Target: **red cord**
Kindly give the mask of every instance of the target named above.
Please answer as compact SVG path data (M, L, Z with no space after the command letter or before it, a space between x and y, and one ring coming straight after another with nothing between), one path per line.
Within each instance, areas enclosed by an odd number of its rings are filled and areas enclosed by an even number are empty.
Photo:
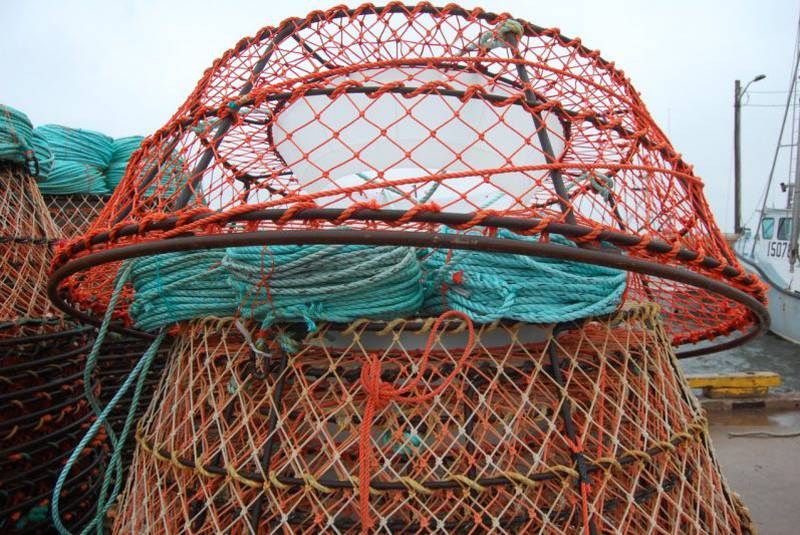
M362 366L360 381L363 389L367 395L365 408L360 428L359 447L359 498L362 533L367 533L374 525L369 510L370 471L372 463L372 443L371 439L372 421L376 411L386 407L391 400L400 403L421 403L426 402L443 392L460 372L471 352L474 344L474 328L471 318L460 311L450 310L439 315L431 330L422 357L417 374L401 388L396 388L392 384L381 380L381 369L380 362L375 354L371 353ZM452 371L437 387L425 394L413 394L426 370L433 344L443 321L450 317L459 317L467 324L469 336L463 352Z

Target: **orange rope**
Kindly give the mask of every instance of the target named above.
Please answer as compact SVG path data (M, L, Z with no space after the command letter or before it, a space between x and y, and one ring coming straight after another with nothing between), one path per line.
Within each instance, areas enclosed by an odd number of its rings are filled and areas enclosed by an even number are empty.
M386 407L391 400L400 403L424 403L442 393L460 372L474 345L475 334L472 320L465 314L459 311L449 310L439 316L431 329L417 373L404 387L396 388L390 383L381 380L381 365L376 355L372 352L361 368L360 382L367 395L366 403L360 428L359 447L359 498L362 533L367 533L373 524L369 509L370 468L372 461L372 443L371 439L372 421L376 411ZM442 380L441 384L426 394L411 394L417 387L426 369L433 344L443 321L450 317L457 317L463 320L468 328L469 336L463 352L450 374Z

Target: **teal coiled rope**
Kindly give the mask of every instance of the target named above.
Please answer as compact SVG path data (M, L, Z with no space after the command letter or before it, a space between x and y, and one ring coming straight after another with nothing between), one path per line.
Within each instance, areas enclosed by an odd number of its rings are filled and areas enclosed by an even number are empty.
M34 128L26 114L9 106L0 105L0 160L25 165L39 182L41 192L46 195L71 195L76 194L107 195L113 192L123 178L132 155L141 145L143 138L139 136L132 136L115 139L95 131L50 124ZM172 154L159 166L158 177L148 187L146 194L171 195L183 183L184 163L178 154ZM155 163L144 168L143 174L148 174Z
M130 308L130 314L138 328L150 331L177 321L210 316L228 317L238 315L268 324L276 320L303 321L312 329L317 320L345 322L364 317L376 319L410 315L418 311L423 299L420 266L412 248L344 246L301 246L247 247L185 253L170 253L134 260L132 273L135 298Z
M112 155L110 163L106 172L106 177L109 189L115 190L121 181L125 173L129 161L132 155L141 145L144 137L138 136L130 136L113 140Z
M84 193L98 195L106 195L110 193L103 173L96 168L88 164L63 160L55 160L50 171L45 180L39 183L39 188L43 195L67 195Z
M437 315L450 308L461 311L477 321L488 322L499 319L510 319L532 323L554 323L610 313L616 309L626 288L626 271L578 262L531 256L460 250L446 250L420 251L426 291L424 314ZM501 228L498 238L537 241L538 237L523 237ZM549 241L562 245L575 247L574 243L554 234Z
M310 330L315 330L315 321L348 322L359 318L384 319L407 316L419 310L423 298L420 267L413 248L402 247L351 245L290 245L286 246L232 248L227 250L221 266L229 275L228 282L236 290L236 302L241 303L242 311L246 316L269 324L275 321L305 321Z
M33 127L26 114L9 106L0 105L0 160L27 166L28 170L35 175L39 174L33 142Z
M46 180L52 169L55 160L48 143L41 133L34 130L32 137L32 145L38 164L39 171L38 176L39 181Z
M34 133L40 136L50 149L54 160L45 180L40 185L41 192L48 195L64 195L82 193L101 195L110 194L112 190L107 184L105 172L111 162L113 150L113 139L99 132L56 125L45 125L35 129Z
M133 261L132 278L135 296L129 312L137 327L151 331L178 321L210 316L240 316L268 324L277 321L304 321L311 330L318 321L347 322L360 318L383 319L421 315L437 315L448 309L460 310L479 322L507 319L536 323L554 323L610 313L618 307L626 287L626 271L576 262L518 255L458 250L419 250L403 247L373 247L357 245L307 245L300 246L247 247L208 251L163 254ZM537 240L523 237L501 230L499 236L508 239ZM551 240L565 246L576 246L564 238L553 236Z
M131 278L136 297L128 312L138 328L148 331L179 321L201 317L215 316L224 317L233 315L236 310L235 291L227 284L226 279L219 269L224 253L223 249L182 253L170 253L137 259L132 262Z
M56 160L75 161L91 165L101 171L105 171L111 161L113 149L113 141L111 137L96 131L68 127L59 125L50 124L35 128L47 141Z

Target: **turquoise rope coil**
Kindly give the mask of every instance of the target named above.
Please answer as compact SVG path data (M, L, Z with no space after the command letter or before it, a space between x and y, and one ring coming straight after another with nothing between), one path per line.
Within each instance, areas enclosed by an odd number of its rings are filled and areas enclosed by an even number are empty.
M210 316L228 317L236 313L236 292L227 284L225 276L219 268L224 253L223 249L183 253L170 253L137 259L132 262L131 278L136 297L129 309L129 314L138 328L150 331L177 321Z
M133 260L131 277L135 293L129 312L137 328L151 331L178 321L210 316L228 317L238 315L267 324L277 320L305 322L311 330L317 321L347 322L364 317L375 319L389 318L414 314L423 301L420 267L412 248L352 246L302 246L250 247L183 253L170 253Z
M287 246L229 248L220 265L228 274L228 282L236 292L236 302L240 304L243 316L267 323L278 321L304 321L312 331L317 321L348 322L361 318L386 319L414 314L420 307L423 298L420 267L413 248L402 247L351 245L291 245Z
M617 308L626 287L626 271L579 262L522 255L460 250L436 250L420 251L426 293L423 313L436 316L448 309L460 310L476 321L487 322L499 319L509 319L531 323L555 323L611 313ZM539 236L525 238L502 228L498 233L499 238L538 242ZM575 243L554 234L549 241L562 245L575 247Z
M89 164L63 160L55 160L49 173L44 181L39 183L39 188L43 195L64 195L85 193L99 195L106 195L111 193L106 183L105 177L101 171Z
M539 324L561 322L610 313L617 309L626 288L627 276L625 271L577 262L519 255L460 250L417 250L406 247L347 245L293 245L289 246L247 247L184 253L169 253L132 261L132 279L135 295L129 312L137 328L151 331L182 320L211 316L240 316L267 324L278 321L305 322L311 331L319 321L347 322L362 318L375 319L438 315L448 309L460 310L479 322L509 319ZM536 241L539 237L527 238L501 229L498 236L507 239ZM564 237L552 236L550 240L561 245L576 246Z
M82 194L109 195L112 191L108 186L104 172L110 163L112 154L112 138L98 132L55 125L45 125L34 129L34 136L40 139L39 143L48 147L52 156L49 170L40 182L40 189L44 195L61 195Z
M0 105L0 160L17 164L26 165L33 174L37 174L37 165L35 161L35 156L33 142L33 129L32 124L26 114L9 106Z
M46 180L52 169L55 160L48 143L41 133L34 130L32 136L32 144L33 150L38 162L39 172L37 179L40 181Z
M115 190L121 181L125 173L129 161L132 155L141 145L144 138L140 136L130 136L113 140L112 155L110 163L106 172L106 176L109 189Z
M142 136L132 136L114 139L99 132L51 124L38 127L34 129L27 115L9 106L0 105L0 160L26 165L31 173L36 176L44 195L68 195L77 194L108 195L114 191L124 176L132 154L140 147L143 140ZM146 190L146 195L170 196L183 184L184 164L178 154L171 154L159 168L157 177ZM142 174L147 175L154 165L150 164L144 167Z
M111 161L113 148L113 138L99 132L50 124L35 128L48 143L55 159L59 161L64 160L88 164L93 166L101 172L105 171Z

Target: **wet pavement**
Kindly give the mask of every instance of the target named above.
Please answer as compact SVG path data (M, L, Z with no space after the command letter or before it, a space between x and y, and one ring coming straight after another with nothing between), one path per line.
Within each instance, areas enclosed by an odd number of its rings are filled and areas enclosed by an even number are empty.
M782 386L770 390L777 392L795 392L800 391L800 346L787 342L769 332L739 347L710 355L681 360L685 373L693 374L763 371L774 372L780 374L782 378Z
M775 433L800 432L800 411L773 412L762 409L739 409L728 412L712 412L708 413L713 444L724 474L733 490L741 495L745 505L749 508L759 533L769 535L800 534L800 437L789 438L731 437L729 433L764 431ZM766 371L778 373L782 378L782 385L769 391L774 392L800 392L800 347L769 333L748 342L743 346L711 355L682 360L681 364L687 374L695 374Z
M760 534L800 534L800 457L800 437L780 438L730 437L729 432L767 431L774 433L800 433L800 411L772 412L757 410L739 410L723 413L709 413L710 428L713 444L724 474L733 490L741 495L745 504L749 509Z

